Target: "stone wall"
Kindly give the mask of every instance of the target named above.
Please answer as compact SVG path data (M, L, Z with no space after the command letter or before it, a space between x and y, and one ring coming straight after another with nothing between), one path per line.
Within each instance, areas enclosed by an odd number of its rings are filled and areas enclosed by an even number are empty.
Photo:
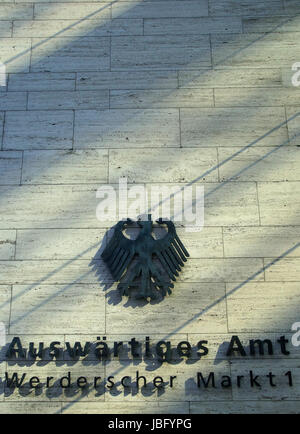
M69 1L7 1L0 1L0 59L7 71L6 86L0 87L0 318L7 331L1 353L0 412L124 413L299 412L300 387L299 349L291 344L291 325L300 320L300 264L299 260L300 210L300 88L292 85L292 65L300 60L300 5L294 0L253 0ZM116 222L102 223L96 219L96 191L101 185L118 183L119 177L127 177L129 183L177 185L193 184L205 186L204 230L191 233L178 224L178 233L191 255L176 284L172 295L159 302L148 303L120 297L99 256L106 231ZM170 361L162 363L156 356L131 358L129 343L119 356L100 361L93 354L75 360L69 357L66 343L93 341L107 336L107 342L151 339L154 346L160 340L170 341L174 352ZM62 349L58 358L6 360L5 353L14 336L19 336L23 345L59 342ZM111 389L96 388L61 388L57 379L69 373L73 379L115 376L117 386ZM249 344L250 339L270 339L274 354L250 355ZM137 390L135 380L137 371L150 381L160 375L167 384L162 389L150 384ZM5 374L26 373L25 387L11 389L4 383ZM247 355L225 355L232 335L238 335ZM207 376L214 371L217 387L197 387L197 372ZM194 347L190 357L175 355L179 341L188 341ZM209 352L199 358L196 343L207 340ZM283 335L288 339L287 348L290 354L283 354L278 339ZM34 388L28 382L31 376L38 376L44 387ZM231 376L233 387L221 387L221 376ZM133 385L125 388L119 383L124 376L132 377ZM260 378L251 388L249 370ZM47 375L55 378L53 387L45 387ZM238 388L237 375L244 375L243 384ZM267 374L276 374L273 387ZM289 385L288 370L292 373L293 385ZM170 388L170 376L177 376Z

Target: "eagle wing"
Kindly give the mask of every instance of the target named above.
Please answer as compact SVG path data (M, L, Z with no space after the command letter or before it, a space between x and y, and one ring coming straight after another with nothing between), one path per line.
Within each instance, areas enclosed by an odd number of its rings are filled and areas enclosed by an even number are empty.
M168 233L161 239L155 240L153 254L154 252L170 278L175 281L179 271L181 271L181 267L185 265L184 264L189 256L188 252L179 238L176 232L174 222L167 220L163 220L160 218L156 223L162 224L166 224L168 229Z
M127 238L123 235L123 231L124 227L127 223L131 223L131 219L127 219L127 221L121 221L116 224L113 235L108 244L101 255L104 261L107 265L112 275L116 281L120 280L123 273L130 263L135 253L135 240L131 240Z

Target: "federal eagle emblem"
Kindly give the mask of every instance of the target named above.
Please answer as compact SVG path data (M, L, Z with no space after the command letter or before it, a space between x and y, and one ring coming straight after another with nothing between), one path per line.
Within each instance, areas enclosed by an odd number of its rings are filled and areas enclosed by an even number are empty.
M129 296L129 290L133 287L137 286L136 280L140 277L140 282L138 288L137 298L147 298L156 299L160 293L163 296L172 293L171 288L175 287L172 281L175 281L186 261L189 254L178 236L173 221L160 219L156 221L159 225L165 225L168 231L163 238L156 239L152 236L153 226L151 215L148 215L148 220L136 222L140 230L136 239L129 239L122 233L128 225L135 223L130 219L118 222L115 227L113 235L101 256L108 267L115 281L119 281L118 288L122 295Z

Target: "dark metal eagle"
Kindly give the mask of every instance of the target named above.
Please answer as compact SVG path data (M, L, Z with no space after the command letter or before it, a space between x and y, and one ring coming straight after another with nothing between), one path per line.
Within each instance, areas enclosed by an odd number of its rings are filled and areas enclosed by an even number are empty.
M130 219L118 222L115 227L113 235L111 239L101 255L104 261L107 265L115 281L120 281L118 288L122 295L129 296L129 289L133 286L137 286L136 279L140 276L140 282L137 297L156 299L159 293L164 296L172 293L171 288L175 287L172 281L176 281L176 277L189 256L189 254L176 233L175 227L172 221L168 221L160 219L155 222L161 225L166 225L168 230L167 234L161 239L155 239L152 235L153 223L151 219L151 215L148 215L148 221L137 221L137 224L141 229L136 239L129 239L124 236L123 231L126 225L134 223ZM129 268L130 264L136 257L136 262Z

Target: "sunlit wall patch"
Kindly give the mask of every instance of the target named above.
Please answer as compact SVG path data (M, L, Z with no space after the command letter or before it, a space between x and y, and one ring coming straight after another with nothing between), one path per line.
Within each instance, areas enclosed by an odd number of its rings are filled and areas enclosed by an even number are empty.
M7 83L6 72L6 68L5 64L3 64L0 60L0 87L6 87Z

